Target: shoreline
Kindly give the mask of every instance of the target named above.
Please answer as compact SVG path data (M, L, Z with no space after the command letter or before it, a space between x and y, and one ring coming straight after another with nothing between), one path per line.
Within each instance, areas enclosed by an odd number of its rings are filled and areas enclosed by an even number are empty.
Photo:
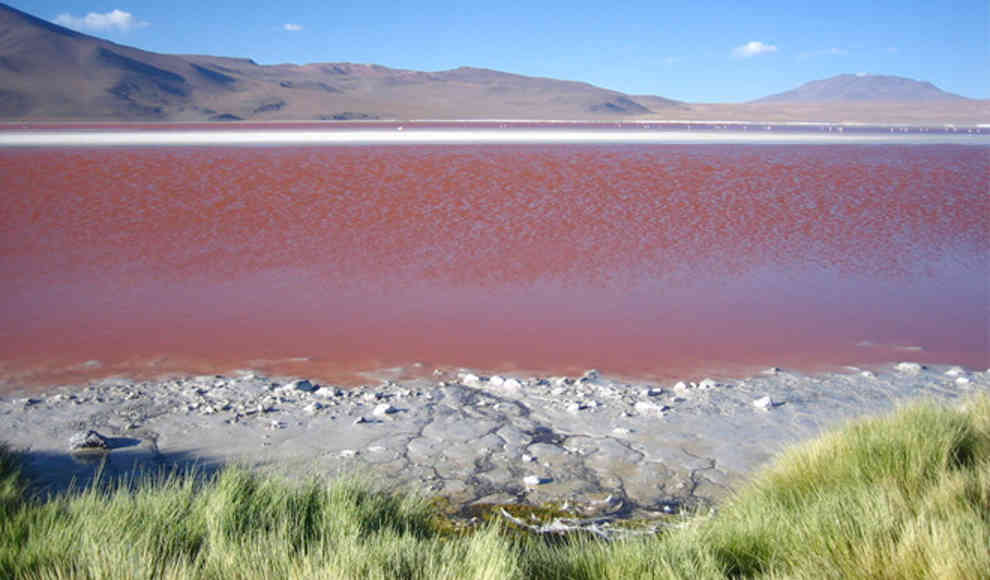
M451 504L568 502L592 513L631 516L671 513L717 504L787 445L810 439L855 417L878 414L913 399L955 400L974 392L990 392L990 369L979 371L950 366L897 363L839 373L804 374L775 368L745 379L664 382L629 381L591 371L576 377L485 376L463 369L437 369L431 376L396 380L380 375L378 385L348 389L293 377L265 376L249 372L141 381L114 378L64 386L26 397L0 396L0 440L26 452L26 469L42 490L57 491L88 482L102 463L104 478L126 477L132 471L194 466L207 471L234 463L296 477L362 474L392 489L412 490L446 498ZM106 454L73 455L66 447L73 433L95 430L110 442Z

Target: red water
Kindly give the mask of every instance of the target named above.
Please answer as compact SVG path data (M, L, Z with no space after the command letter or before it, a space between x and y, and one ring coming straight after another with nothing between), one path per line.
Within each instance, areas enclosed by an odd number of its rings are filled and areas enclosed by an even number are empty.
M479 369L572 372L594 367L609 372L660 377L740 374L771 365L811 370L912 359L985 368L990 362L990 212L988 148L976 146L752 146L728 145L615 146L439 146L0 149L2 238L0 358L7 389L117 373L148 375L169 371L203 372L250 368L340 380L356 371L423 361L427 366L462 365Z

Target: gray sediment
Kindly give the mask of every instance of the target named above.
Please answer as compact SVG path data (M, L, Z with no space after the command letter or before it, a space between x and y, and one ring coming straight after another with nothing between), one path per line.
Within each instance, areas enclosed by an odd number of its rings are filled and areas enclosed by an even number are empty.
M923 398L950 401L977 392L990 392L990 373L956 367L902 363L869 370L847 368L849 372L809 375L773 369L747 379L657 383L621 381L590 371L581 377L484 376L460 369L436 370L433 378L395 381L381 377L374 384L352 390L295 378L261 376L252 372L139 381L109 379L56 388L37 396L0 398L0 440L25 453L27 471L42 493L89 483L96 474L108 478L178 466L209 470L234 463L297 477L360 474L387 489L412 490L446 497L454 504L563 502L586 512L634 515L670 513L717 504L786 446L813 437L852 418L889 411L901 403ZM106 446L82 453L69 449L72 437L92 431L100 435Z

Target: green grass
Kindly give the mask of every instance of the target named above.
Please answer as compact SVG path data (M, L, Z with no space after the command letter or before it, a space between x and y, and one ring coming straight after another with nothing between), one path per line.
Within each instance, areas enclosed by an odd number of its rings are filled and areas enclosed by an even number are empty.
M18 470L19 457L0 446L0 578L418 578L577 578L987 578L990 570L990 396L982 395L955 409L931 403L914 404L891 415L857 422L787 452L712 516L697 516L663 534L607 543L581 535L554 542L516 531L492 518L475 527L452 526L437 502L418 497L378 492L356 481L292 483L232 467L206 480L176 475L91 487L44 500L32 499Z

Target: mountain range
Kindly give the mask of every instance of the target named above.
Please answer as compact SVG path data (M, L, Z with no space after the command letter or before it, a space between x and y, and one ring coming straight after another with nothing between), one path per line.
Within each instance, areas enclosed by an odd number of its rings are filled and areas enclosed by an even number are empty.
M990 122L990 101L968 99L939 90L931 84L898 77L875 75L843 75L808 83L793 90L747 103L687 103L652 95L631 95L581 82L526 76L473 67L432 72L398 69L373 64L335 63L260 65L249 59L198 55L158 54L119 44L77 32L0 4L0 120L120 121L232 121L399 119L547 119L604 120L663 119L780 121L949 122Z

